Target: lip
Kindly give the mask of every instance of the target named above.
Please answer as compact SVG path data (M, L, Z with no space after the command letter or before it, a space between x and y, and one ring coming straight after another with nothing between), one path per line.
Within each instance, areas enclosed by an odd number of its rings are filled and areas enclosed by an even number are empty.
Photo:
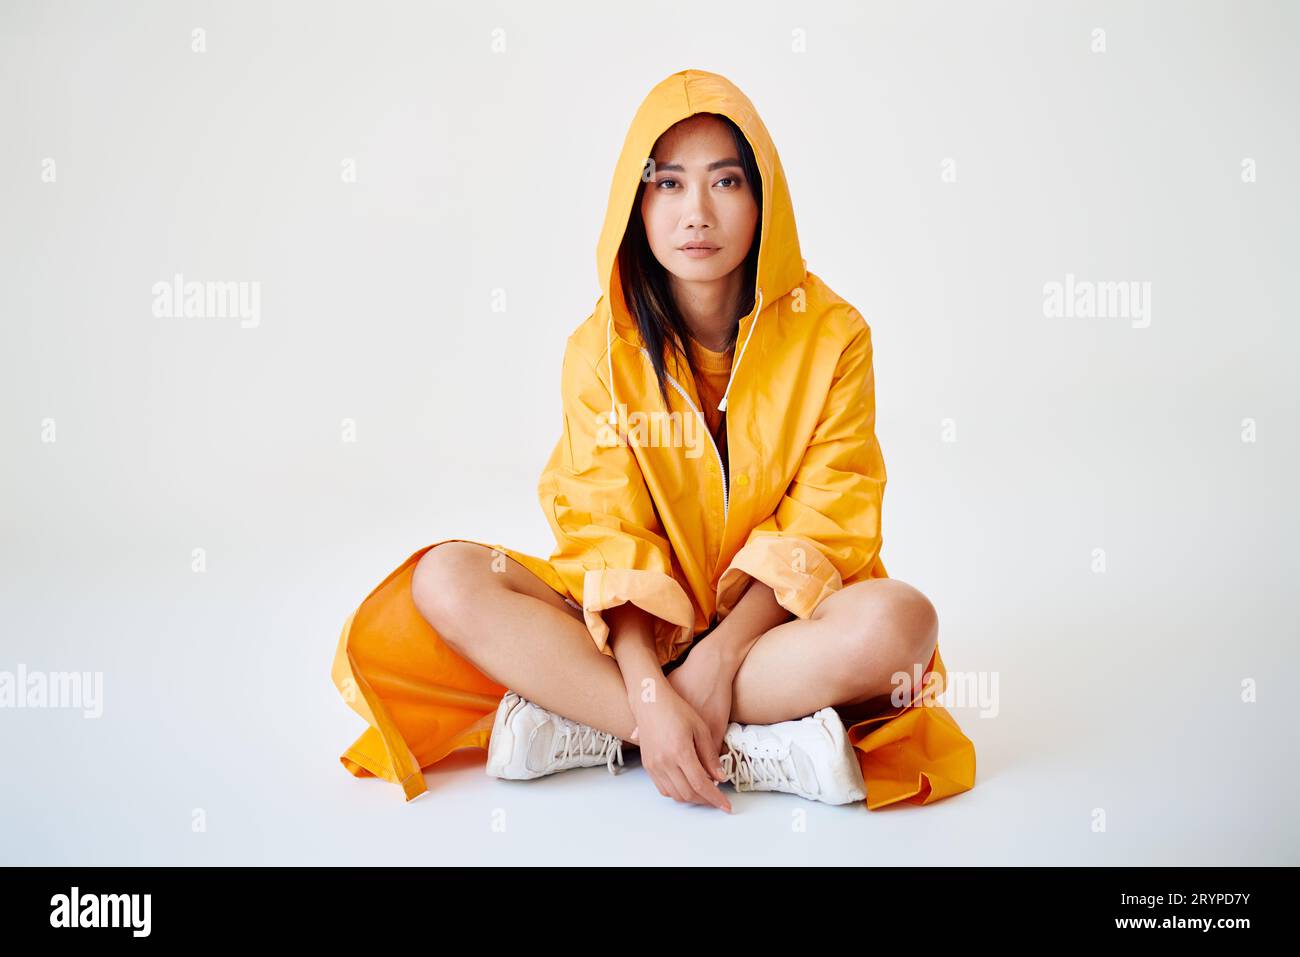
M719 251L720 247L705 243L694 243L680 247L680 251L685 255L692 258L705 258L714 254Z

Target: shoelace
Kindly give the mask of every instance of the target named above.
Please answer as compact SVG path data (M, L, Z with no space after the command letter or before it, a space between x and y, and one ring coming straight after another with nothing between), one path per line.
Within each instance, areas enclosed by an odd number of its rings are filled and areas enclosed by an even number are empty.
M781 759L768 756L755 757L738 750L727 742L727 753L721 756L722 765L727 778L739 791L749 789L758 780L771 780L786 786L793 784L785 769Z
M616 756L619 766L625 765L621 747L623 741L614 735L597 731L591 727L574 723L564 728L559 737L560 744L556 748L555 761L561 762L580 755L599 755L607 759L607 769L612 774L618 774L613 764Z

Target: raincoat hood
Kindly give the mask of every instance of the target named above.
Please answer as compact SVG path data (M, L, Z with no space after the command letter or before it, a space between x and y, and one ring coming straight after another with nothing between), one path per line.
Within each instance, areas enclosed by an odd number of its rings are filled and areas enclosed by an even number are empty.
M605 313L609 362L613 361L612 339L616 336L637 347L641 344L639 332L623 297L617 256L631 216L642 172L658 138L674 124L700 112L725 115L738 125L752 148L762 181L762 206L753 311L740 320L737 340L741 345L736 357L736 369L742 361L753 327L761 315L764 301L773 302L804 282L806 262L802 259L787 179L772 138L748 97L726 77L706 71L682 70L662 80L646 96L634 116L617 161L597 250L597 271ZM726 410L730 382L718 409ZM611 410L617 406L617 393L611 396Z

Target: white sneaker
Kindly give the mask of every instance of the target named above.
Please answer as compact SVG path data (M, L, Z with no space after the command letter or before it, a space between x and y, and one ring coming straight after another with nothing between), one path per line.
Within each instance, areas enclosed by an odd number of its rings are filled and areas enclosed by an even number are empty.
M611 774L616 774L614 760L623 765L622 740L616 736L578 723L540 707L512 691L507 691L498 708L489 742L486 773L502 779L527 780L563 770L606 764Z
M725 752L720 756L724 770L737 791L763 790L780 791L831 804L844 804L864 800L866 793L861 769L841 718L833 707L826 707L808 717L767 725L731 723L724 737Z

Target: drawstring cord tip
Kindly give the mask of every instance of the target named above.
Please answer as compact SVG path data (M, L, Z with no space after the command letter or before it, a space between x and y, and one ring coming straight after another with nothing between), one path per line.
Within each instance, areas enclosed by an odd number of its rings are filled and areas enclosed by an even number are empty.
M733 365L732 371L722 397L717 407L718 412L726 412L729 394L734 380L736 371L740 363L757 323L758 318L762 310L763 294L761 288L757 290L754 317L743 343Z

